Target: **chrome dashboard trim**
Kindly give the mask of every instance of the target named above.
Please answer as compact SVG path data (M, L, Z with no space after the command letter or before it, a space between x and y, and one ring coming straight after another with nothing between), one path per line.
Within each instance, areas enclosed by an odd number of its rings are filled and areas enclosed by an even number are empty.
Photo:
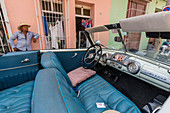
M141 69L140 73L148 76L163 82L169 84L170 86L170 77L163 75L155 73L145 69Z

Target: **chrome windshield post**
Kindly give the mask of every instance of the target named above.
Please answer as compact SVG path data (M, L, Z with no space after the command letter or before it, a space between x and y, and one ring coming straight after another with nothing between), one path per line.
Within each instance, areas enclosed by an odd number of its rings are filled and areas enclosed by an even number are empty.
M126 46L123 39L120 29L117 29L119 35L121 39L123 46L125 50L125 54L127 51Z

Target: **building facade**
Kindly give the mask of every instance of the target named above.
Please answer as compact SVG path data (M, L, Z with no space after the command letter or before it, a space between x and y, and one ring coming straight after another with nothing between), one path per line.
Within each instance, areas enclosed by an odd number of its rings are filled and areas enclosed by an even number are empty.
M112 0L111 4L111 8L110 23L115 23L122 19L130 17L137 16L145 14L149 14L159 12L161 12L163 7L166 5L166 0ZM148 37L147 39L145 33L133 33L129 36L124 36L125 39L124 39L128 49L146 49L149 42L150 41ZM114 47L121 48L122 48L120 44L119 43L114 41L114 37L117 36L118 36L118 34L110 32L109 35L109 45L118 45ZM132 42L133 40L133 43L129 43ZM156 41L155 39L154 41Z
M0 3L1 15L4 15L1 19L1 25L3 30L2 34L4 34L3 38L9 38L13 33L17 31L17 27L22 21L31 25L29 30L34 32L40 34L40 38L34 44L32 41L32 46L33 50L46 49L51 49L74 48L79 48L87 46L89 44L84 38L80 39L82 35L80 31L84 31L85 28L113 23L117 23L121 19L139 15L152 13L156 12L161 11L164 5L165 7L166 1L160 0L104 0L106 1L100 0L1 0ZM118 43L113 41L113 37L114 37L118 34L108 33L104 34L106 38L101 41L104 43L110 45ZM143 41L136 43L136 48L145 48L144 46L140 47L141 43L146 43L146 47L149 40L144 37L144 34L133 34L136 38L134 39L139 40L141 37ZM133 39L132 37L125 37L126 44ZM129 44L128 47L134 46ZM94 40L97 41L97 39Z

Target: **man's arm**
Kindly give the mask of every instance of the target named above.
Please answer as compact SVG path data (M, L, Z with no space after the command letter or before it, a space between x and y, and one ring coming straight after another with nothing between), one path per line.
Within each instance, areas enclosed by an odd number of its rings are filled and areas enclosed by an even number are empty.
M32 33L34 38L37 39L41 36L40 35L33 32Z
M8 39L10 40L8 40L10 44L12 47L12 48L16 48L15 43L14 45L14 40L17 39L18 35L18 32L16 32Z
M169 42L166 41L164 45L168 46L169 48L169 45L170 47Z
M40 35L33 32L32 31L33 35L33 42L36 43L36 38L37 40L40 36Z

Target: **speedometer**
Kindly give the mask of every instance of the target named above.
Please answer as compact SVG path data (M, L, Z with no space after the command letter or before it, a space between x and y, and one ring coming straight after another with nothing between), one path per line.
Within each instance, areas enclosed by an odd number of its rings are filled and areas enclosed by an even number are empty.
M140 68L140 64L137 62L131 62L127 65L127 69L130 73L135 74L137 74L139 72Z

